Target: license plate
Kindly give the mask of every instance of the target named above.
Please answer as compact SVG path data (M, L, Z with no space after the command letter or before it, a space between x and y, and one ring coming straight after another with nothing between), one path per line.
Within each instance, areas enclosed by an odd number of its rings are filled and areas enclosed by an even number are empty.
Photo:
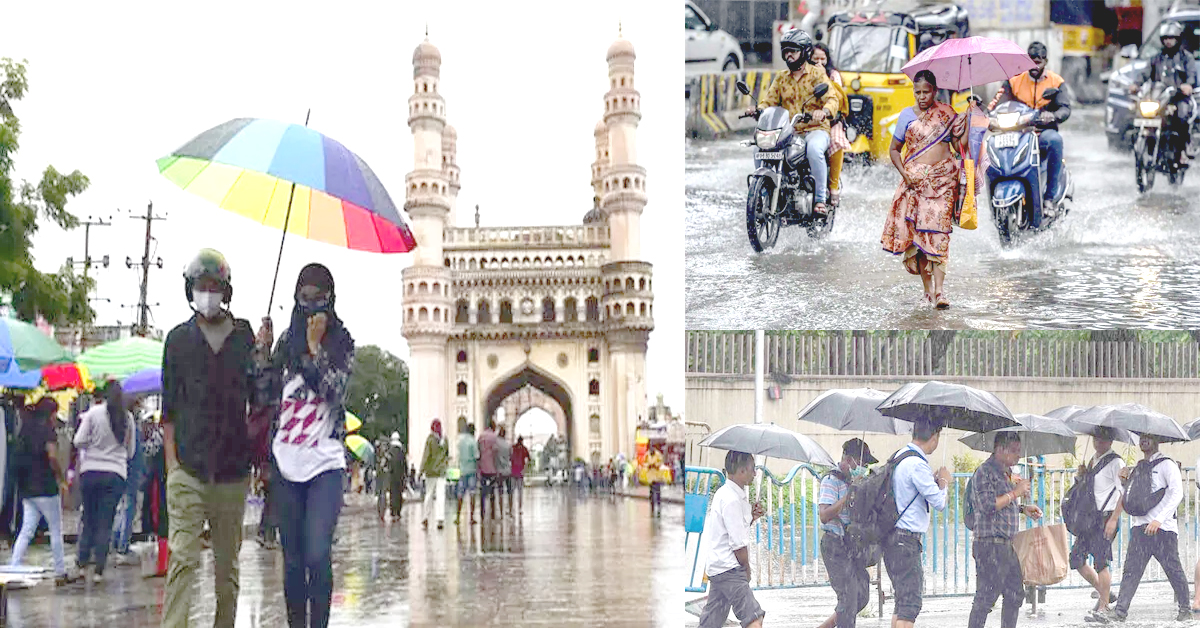
M1137 118L1139 119L1134 119L1133 124L1136 127L1144 127L1157 128L1161 127L1161 119L1145 119Z
M1018 145L1020 138L1020 134L1016 133L1004 133L994 137L994 144L995 148L1013 148Z
M759 152L755 154L755 159L760 160L780 160L784 157L782 152Z

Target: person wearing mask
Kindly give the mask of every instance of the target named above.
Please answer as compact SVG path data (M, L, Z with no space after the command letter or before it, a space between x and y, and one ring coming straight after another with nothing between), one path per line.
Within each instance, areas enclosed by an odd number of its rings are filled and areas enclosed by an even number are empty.
M834 614L822 624L820 628L854 628L858 613L869 603L870 584L869 575L859 556L861 552L851 546L844 532L851 521L846 507L849 501L851 480L866 475L866 466L879 461L871 455L868 445L860 437L844 441L841 461L821 480L818 504L822 535L820 542L821 556L838 601Z
M970 483L971 490L967 497L972 500L976 521L974 526L972 551L976 565L976 589L968 622L968 628L982 628L998 597L1003 597L1000 627L1015 628L1025 596L1022 569L1013 544L1013 536L1017 533L1018 515L1022 514L1031 519L1041 519L1042 513L1037 506L1017 504L1022 497L1029 495L1030 481L1021 477L1013 478L1011 469L1020 460L1021 448L1020 435L1015 432L996 432L992 455L976 469Z
M279 399L271 394L269 363L273 339L270 319L265 317L257 338L247 320L235 318L228 308L232 297L231 270L223 255L213 249L204 249L184 268L184 293L195 314L168 333L163 350L163 448L166 460L170 563L168 568L162 626L166 628L188 627L201 563L202 537L206 521L210 531L216 599L214 627L233 628L237 614L238 566L254 439L248 420L264 407L276 407Z
M45 519L49 532L57 586L63 586L76 579L68 573L65 562L62 527L63 500L67 493L67 481L59 459L54 417L59 407L52 398L44 397L27 410L18 435L12 468L16 469L16 480L22 500L23 512L22 526L12 551L10 566L21 566L26 551L35 534L41 520Z
M765 612L757 601L749 584L752 578L749 555L752 523L765 514L765 509L758 502L751 507L745 487L754 479L754 457L749 453L729 451L726 456L724 466L728 479L715 493L704 521L703 540L707 562L705 570L709 583L708 597L699 621L699 628L719 628L724 625L731 610L744 628L761 628Z
M454 525L460 525L461 513L465 496L468 503L469 517L469 526L477 523L475 516L475 496L478 491L478 476L477 463L479 456L478 446L468 423L464 417L460 417L458 425L458 434L456 446L459 472L459 479L456 487L457 501L457 512Z
M498 446L494 419L489 418L485 429L478 439L478 471L480 475L480 485L481 489L480 502L480 520L486 523L488 511L489 500L493 519L498 518L495 497L498 480Z
M511 465L513 489L516 495L517 512L518 516L523 515L523 503L524 471L531 458L530 452L523 443L523 436L518 436L516 443L513 447Z
M445 477L449 455L448 444L443 435L441 421L435 418L431 424L431 431L425 444L421 468L421 472L427 481L424 496L422 525L427 529L431 513L435 518L438 530L443 529L445 518L445 504L446 482Z
M884 564L895 590L895 605L892 623L893 628L913 628L922 606L923 590L922 543L924 533L929 529L931 508L942 512L946 507L950 472L944 467L933 473L927 458L938 448L942 426L924 419L914 422L912 442L894 454L891 460L897 461L892 477L894 500L901 512L895 528L884 542L883 552Z
M1134 501L1146 498L1130 492L1136 490L1137 481L1133 476L1141 473L1150 473L1149 491L1151 495L1160 494L1157 502L1143 515L1131 515L1130 539L1124 564L1120 589L1115 607L1107 612L1097 612L1085 617L1086 621L1104 624L1125 621L1132 601L1150 559L1157 560L1172 588L1178 611L1176 621L1189 621L1192 617L1189 605L1189 584L1182 566L1179 550L1179 528L1177 512L1184 495L1181 471L1177 463L1159 451L1159 438L1152 434L1138 434L1139 445L1144 457L1134 470L1125 493L1125 502L1130 511L1136 511L1133 507Z
M512 501L511 471L512 447L506 436L506 429L502 427L498 431L497 449L498 496L497 501L498 512L504 511L504 497L508 498L507 512L509 519L513 518Z
M120 383L110 380L104 387L104 403L91 408L81 416L80 426L73 439L74 446L85 454L80 468L83 505L83 524L78 546L77 564L84 569L86 580L102 583L117 504L125 490L129 458L134 454L134 431L136 427L126 408Z
M354 367L354 341L336 312L336 294L333 276L325 266L313 263L303 267L297 279L290 325L280 336L274 352L270 371L273 397L277 391L280 405L271 453L279 472L275 485L284 568L284 593L288 622L292 628L323 628L328 625L333 590L332 551L334 532L343 502L341 484L346 469L345 446L345 392Z
M1193 117L1196 113L1192 97L1197 83L1198 76L1196 62L1191 53L1183 45L1184 24L1177 21L1168 21L1163 24L1159 32L1162 49L1150 62L1132 77L1129 89L1131 94L1137 94L1147 82L1151 83L1160 82L1169 87L1176 87L1178 91L1171 101L1177 107L1168 121L1183 138L1191 138L1191 126ZM1186 151L1182 156L1182 162L1186 163L1197 154L1194 144L1189 140Z
M1094 432L1092 438L1095 449L1095 455L1087 466L1080 465L1079 474L1093 473L1093 497L1103 523L1089 534L1075 538L1069 559L1071 568L1077 570L1084 579L1095 588L1098 596L1096 611L1107 611L1115 597L1111 591L1111 573L1108 566L1112 558L1112 544L1115 537L1122 512L1121 470L1125 468L1125 462L1117 453L1112 451L1113 435L1111 428L1101 427ZM1087 560L1091 555L1092 565L1088 565Z

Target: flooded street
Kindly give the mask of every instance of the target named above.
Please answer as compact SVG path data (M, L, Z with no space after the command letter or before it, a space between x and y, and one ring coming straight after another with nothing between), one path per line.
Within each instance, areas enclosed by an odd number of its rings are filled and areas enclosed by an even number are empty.
M1109 151L1103 131L1103 108L1077 109L1063 130L1067 163L1077 183L1071 213L1049 231L1028 238L1010 250L1002 248L983 194L979 229L953 231L945 290L952 309L938 312L925 305L919 279L906 273L898 259L881 250L879 238L899 177L890 164L862 170L848 168L843 175L843 199L833 232L824 243L810 240L801 228L784 228L774 249L755 255L747 241L745 219L746 176L753 166L749 148L736 145L743 137L715 141L688 141L686 152L687 329L809 328L814 329L1011 328L1185 328L1200 325L1200 178L1193 172L1181 188L1172 190L1161 177L1152 193L1140 198L1135 189L1132 155Z
M480 526L455 528L451 511L445 530L422 530L419 505L406 505L401 521L381 524L373 508L374 502L355 495L341 515L334 552L334 596L330 626L654 626L677 625L679 608L683 605L682 506L665 504L662 518L651 519L648 500L613 496L580 496L564 488L526 490L524 517L487 528L481 535ZM56 590L51 581L8 593L8 625L17 628L120 627L159 627L164 579L143 579L135 566L111 566L105 581L88 592L80 584ZM249 535L241 553L241 582L237 626L285 626L282 590L282 552L261 549ZM203 592L193 618L200 625L211 625L214 608L211 553L205 551L201 579ZM49 560L49 548L41 544L30 550L26 564L39 565ZM69 561L75 546L67 545Z

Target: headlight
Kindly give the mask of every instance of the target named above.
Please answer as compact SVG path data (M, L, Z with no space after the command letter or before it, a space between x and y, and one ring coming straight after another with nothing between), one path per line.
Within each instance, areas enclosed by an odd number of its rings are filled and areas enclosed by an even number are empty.
M1011 129L1016 127L1020 119L1020 113L1016 112L1008 112L1004 113L998 114L997 121L998 126L1003 129Z
M756 130L755 138L755 142L759 149L770 150L777 146L779 137L783 129L776 129L778 130L768 131Z
M1161 105L1155 101L1143 101L1139 103L1139 112L1144 117L1151 118L1157 116Z
M1014 158L1013 163L1016 164L1022 163L1028 155L1030 146L1031 146L1032 142L1026 142L1019 148Z
M855 112L861 112L863 108L863 101L857 99L850 101L849 105L850 111Z
M853 127L846 127L845 132L846 137L849 142L854 142L858 135L857 129Z
M857 91L861 89L861 81L857 78L852 79L850 86L852 90Z

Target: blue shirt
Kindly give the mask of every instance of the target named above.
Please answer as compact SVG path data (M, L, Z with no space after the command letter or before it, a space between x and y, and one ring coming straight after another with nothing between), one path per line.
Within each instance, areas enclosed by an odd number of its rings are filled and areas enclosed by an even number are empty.
M834 504L848 494L850 486L832 473L828 473L821 481L819 499L818 504L822 506ZM850 523L848 508L842 508L837 517L821 525L820 529L838 536L842 536L846 525Z
M940 511L945 509L947 501L947 489L939 488L934 478L932 470L923 451L911 442L906 448L917 452L917 456L907 458L898 464L893 475L893 488L898 510L903 513L897 523L897 528L923 534L928 530L930 521L930 507ZM903 453L906 449L901 449L896 455Z

